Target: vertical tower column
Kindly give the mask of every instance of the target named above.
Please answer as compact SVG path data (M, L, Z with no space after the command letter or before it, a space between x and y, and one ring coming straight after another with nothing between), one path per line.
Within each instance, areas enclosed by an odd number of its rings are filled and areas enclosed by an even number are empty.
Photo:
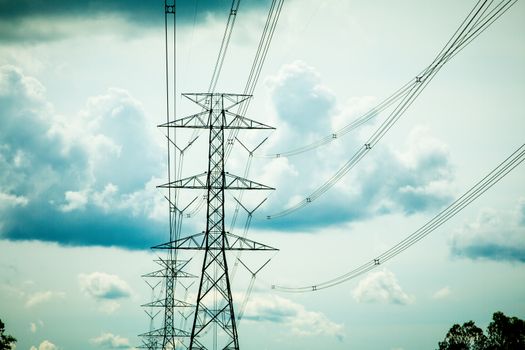
M231 112L231 109L249 99L251 95L216 93L195 93L182 95L200 106L203 110L198 113L169 122L159 126L170 128L191 128L204 129L209 132L208 145L208 170L204 173L173 181L157 187L172 189L204 189L207 194L206 230L199 234L184 237L153 247L157 249L169 249L175 251L190 249L203 250L204 254L198 291L191 331L189 345L189 349L206 349L239 350L239 343L226 255L228 250L272 251L274 248L237 236L225 231L225 190L274 190L271 187L225 172L225 129L240 129L248 130L259 129L274 129L269 126Z
M194 339L207 333L209 328L219 326L222 332L214 331L213 344L221 343L221 349L239 349L231 289L229 280L225 246L224 201L225 182L224 161L224 129L226 121L223 103L221 95L211 95L210 106L221 106L209 109L209 135L208 168L206 184L207 188L207 219L205 235L205 249L199 290L197 300L190 344L190 349L194 348Z

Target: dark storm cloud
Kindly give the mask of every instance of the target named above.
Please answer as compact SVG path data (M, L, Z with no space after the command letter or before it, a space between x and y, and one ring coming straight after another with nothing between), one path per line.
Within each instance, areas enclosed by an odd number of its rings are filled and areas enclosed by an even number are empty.
M67 124L62 123L45 98L45 88L35 79L25 75L14 66L2 66L0 73L0 238L15 240L35 240L55 242L65 245L79 245L118 246L143 249L161 241L163 225L150 217L155 207L154 188L145 190L145 185L161 167L161 160L146 128L147 122L139 104L123 90L111 89L107 94L91 98L83 112L80 129L74 128L72 120ZM127 126L125 130L118 127L125 120Z
M123 16L141 23L156 24L162 24L157 22L158 16L163 16L164 10L164 1L160 0L80 0L73 1L69 0L19 0L15 1L9 0L0 0L0 18L7 19L19 19L34 16L50 17L59 16L91 16L111 13ZM177 14L180 19L184 21L193 20L195 12L199 20L202 20L204 15L209 12L216 13L227 13L231 7L232 1L228 0L195 0L191 1L177 1ZM270 1L248 1L242 2L240 9L258 8L263 6Z
M461 246L456 245L452 246L452 254L459 257L474 259L484 259L498 261L512 261L525 263L525 248L522 246L512 246L500 244L499 242L487 242L477 243L473 242L469 245Z
M33 41L58 39L70 35L75 35L74 31L67 33L56 33L43 30L35 30L27 31L23 29L33 22L50 20L55 24L65 19L79 19L103 17L115 17L122 18L131 25L139 27L160 26L164 24L164 2L160 0L79 0L72 1L60 0L46 1L42 0L0 0L0 41L20 41L29 40ZM177 1L177 20L179 24L191 24L205 20L210 13L227 18L232 4L230 0L198 0L193 1ZM266 8L269 0L262 1L250 1L244 2L239 6L239 11Z
M525 208L525 201L521 200L515 214L509 217L510 213L501 213L489 211L482 212L475 222L464 225L464 227L453 234L450 244L451 252L453 256L475 260L479 259L486 260L514 262L518 262L525 263L525 223L522 216Z
M57 211L52 208L44 200L30 205L9 211L10 218L0 232L0 237L15 241L30 241L35 240L47 242L54 242L67 246L113 246L134 249L146 249L161 242L164 238L164 228L161 224L148 220L143 217L133 217L124 213L116 214L107 214L95 207L91 207L82 211L64 212Z

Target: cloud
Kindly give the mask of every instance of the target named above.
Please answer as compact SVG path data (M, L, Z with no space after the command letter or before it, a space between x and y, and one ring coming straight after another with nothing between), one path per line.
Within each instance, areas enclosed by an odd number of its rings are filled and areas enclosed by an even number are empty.
M473 222L465 224L463 227L452 234L450 242L450 248L453 256L468 258L474 260L478 259L515 262L525 262L525 228L524 213L525 201L521 199L513 213L507 213L486 209L479 214L477 219Z
M66 191L65 194L66 204L60 206L60 211L67 212L80 209L84 209L87 203L88 203L88 199L86 191Z
M451 294L451 289L448 287L443 287L435 292L432 296L433 299L443 299L448 298Z
M12 206L10 207L17 206L24 206L28 204L28 199L23 196L19 196L8 194L1 192L0 193L0 206Z
M31 333L36 333L36 331L44 326L44 322L41 320L37 321L39 322L30 322L30 329Z
M381 303L403 305L410 304L413 300L413 298L404 292L398 282L394 274L387 270L383 270L370 273L360 281L353 291L352 294L355 300L360 303Z
M450 181L452 177L452 167L450 163L448 148L440 141L432 137L426 128L413 128L408 137L407 147L405 151L394 151L393 157L395 161L392 165L396 176L395 183L390 189L390 197L404 212L409 214L430 209L435 209L440 207L451 200L450 189Z
M59 350L59 348L54 344L47 340L44 340L38 347L38 348L34 346L31 346L30 350Z
M525 226L525 198L521 198L518 202L517 209L517 217L518 225L523 226Z
M373 216L391 213L401 213L410 215L421 212L433 212L452 200L453 169L447 147L440 141L430 135L427 129L417 126L411 130L404 145L395 147L379 145L338 183L318 199L295 213L276 219L254 222L254 225L276 229L295 230L313 229L369 218ZM334 144L326 147L336 147L334 152L324 149L322 151L309 153L310 157L305 160L287 159L287 166L292 176L286 176L276 183L271 184L277 188L269 208L262 214L272 215L301 201L332 176L353 152L341 153L337 148L343 146ZM274 164L268 163L266 168L271 169Z
M307 311L304 306L296 303L288 299L273 295L258 295L251 298L247 305L243 319L254 321L278 323L282 324L291 330L292 333L297 336L334 336L340 339L343 337L343 325L332 322L323 314L319 312Z
M58 350L59 348L54 344L47 340L44 340L38 347L38 348L34 346L31 346L30 350Z
M126 282L116 275L113 275L100 272L94 272L90 274L80 274L78 277L80 289L85 294L97 300L115 300L129 297L132 294L131 289Z
M44 291L46 292L37 292L29 296L25 304L25 308L30 308L35 306L49 301L55 299L59 298L63 298L66 294L62 292L48 291Z
M166 207L162 198L154 188L162 180L154 175L163 173L161 146L158 144L153 124L145 115L140 104L124 90L112 88L105 93L88 99L86 107L76 115L68 117L58 115L45 97L45 87L35 79L27 76L14 66L2 66L0 70L0 165L2 169L0 176L0 237L16 240L39 240L56 242L69 245L115 245L133 248L143 248L159 241L162 235L164 212L159 209Z
M39 345L39 350L58 350L59 348L54 344L49 341L45 340Z
M123 2L119 0L85 0L75 1L55 0L51 3L26 0L0 1L0 41L16 42L57 40L76 35L98 33L113 34L115 30L123 35L133 33L136 37L150 27L156 28L163 25L164 6L161 2L136 0ZM230 9L229 3L206 0L198 3L189 2L177 2L177 20L179 25L191 25L195 22L200 23L216 16L226 19ZM267 8L269 0L244 3L240 6L240 10L258 11Z
M393 213L413 214L421 212L433 212L451 201L453 170L448 149L444 143L433 137L425 127L413 127L407 134L404 144L388 145L379 144L327 192L299 210L282 217L254 222L254 226L279 230L314 230L321 227L365 219L378 215ZM270 89L275 114L273 123L278 129L268 141L264 154L282 154L316 142L355 119L372 108L375 96L352 97L343 102L339 101L329 87L323 83L320 73L304 62L297 61L282 67L276 75L267 79L267 85ZM336 174L363 145L386 115L386 111L367 124L345 137L340 137L328 144L288 158L275 157L261 165L252 166L252 173L262 174L261 181L277 188L267 206L258 212L263 216L272 216L303 201L313 192L317 198L317 191ZM280 177L271 176L275 172L283 173Z
M118 335L113 334L108 332L109 333L102 333L100 336L90 339L90 342L95 345L111 349L129 349L131 348L129 340Z
M301 133L305 130L316 130L324 127L324 132L329 132L329 117L336 104L336 99L334 93L326 86L322 84L320 76L314 68L301 61L296 61L282 67L276 76L268 78L266 82L272 92L272 100L278 116L281 120L288 124Z
M101 312L109 315L115 313L120 307L120 303L119 303L114 300L102 300L98 309Z

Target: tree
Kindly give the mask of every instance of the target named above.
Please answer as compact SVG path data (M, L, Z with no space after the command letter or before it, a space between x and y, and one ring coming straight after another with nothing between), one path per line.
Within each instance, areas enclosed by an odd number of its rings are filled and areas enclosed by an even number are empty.
M0 318L0 350L11 350L13 345L15 344L17 340L12 336L10 335L4 334L5 329L5 325Z
M508 317L501 312L497 312L493 314L493 320L488 327L488 343L486 349L489 350L502 350L525 349L525 321L517 318L518 317Z
M458 324L454 324L447 334L444 340L439 343L439 350L508 350L525 349L525 321L514 317L508 317L501 312L495 312L493 315L493 320L489 325L487 329L487 337L483 332L473 321L466 322L461 326Z
M454 324L447 334L444 340L439 343L439 350L483 350L487 339L483 332L483 330L476 326L473 321L468 321L461 326L458 324Z

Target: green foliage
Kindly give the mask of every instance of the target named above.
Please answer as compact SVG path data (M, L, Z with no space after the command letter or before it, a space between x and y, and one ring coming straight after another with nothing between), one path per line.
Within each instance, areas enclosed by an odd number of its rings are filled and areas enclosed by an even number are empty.
M443 342L439 342L439 350L480 350L485 349L484 347L486 343L486 337L483 333L483 330L475 325L474 321L468 321L461 326L458 324L454 324L447 334Z
M439 342L439 350L510 350L525 349L525 321L514 317L508 317L501 312L497 312L493 314L493 320L489 325L487 331L487 335L472 321L467 322L462 325L454 324L447 334L442 342Z
M508 317L501 312L496 312L493 316L493 320L488 327L488 341L487 350L504 350L525 349L525 321L517 318L518 317Z
M13 345L15 344L17 340L12 336L7 334L4 334L5 330L5 325L0 318L0 350L11 350Z

